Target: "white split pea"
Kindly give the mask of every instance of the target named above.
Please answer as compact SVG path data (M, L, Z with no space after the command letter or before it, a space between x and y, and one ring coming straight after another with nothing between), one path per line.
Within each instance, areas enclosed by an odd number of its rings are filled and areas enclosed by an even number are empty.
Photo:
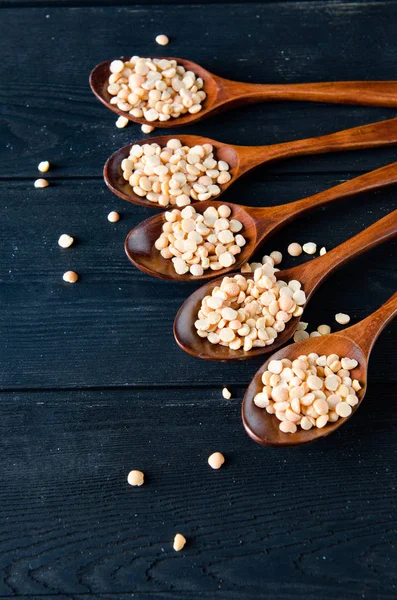
M187 71L174 60L170 60L163 58L145 58L134 56L126 62L120 60L111 61L109 81L107 90L111 97L110 103L115 105L121 110L127 112L136 118L145 118L148 122L165 121L187 113L194 114L199 113L206 97L203 80L195 75L193 71ZM160 35L155 39L165 42L166 36Z
M254 398L255 405L273 415L280 421L279 428L283 433L295 433L299 426L304 430L309 430L313 427L322 428L330 422L335 422L340 418L347 418L352 412L352 408L358 404L359 400L355 392L362 388L357 379L352 379L350 371L358 367L358 361L346 357L341 359L335 354L320 356L314 352L307 356L303 354L294 360L286 358L279 360L270 360L267 369L262 376L263 389Z
M193 206L187 206L181 210L174 209L165 213L165 222L162 227L162 232L155 243L155 247L164 259L171 259L176 273L182 275L189 272L194 276L201 276L207 268L214 271L231 266L236 262L236 257L240 252L246 241L241 233L235 233L242 231L242 223L235 219L229 219L232 210L226 205L222 205L217 208L210 206L202 214L197 212Z
M111 211L108 215L107 217L109 222L113 222L111 223L117 222L119 221L120 217L119 213L115 211Z
M211 467L213 469L220 469L223 464L224 464L225 460L225 458L223 454L219 452L214 452L216 453L211 454L208 459L208 463Z
M128 473L128 475L127 480L130 486L141 486L144 482L144 473L138 470L133 470Z
M307 242L309 243L305 243L302 248L305 253L311 255L315 254L317 250L317 246L316 244L312 242Z
M302 247L299 243L295 242L294 242L290 244L289 245L287 250L290 255L296 257L301 255L302 253Z
M36 188L44 188L48 186L49 184L49 183L46 179L40 178L36 180L35 179L34 186Z
M245 263L241 266L241 273L253 273L257 267L258 268L267 263L269 263L273 266L279 265L283 261L283 256L281 252L277 251L273 251L268 255L264 255L261 262ZM274 269L277 270L279 269Z
M326 248L324 247L322 247L319 252L320 256L322 256L326 254L327 252Z
M59 246L63 248L67 248L71 246L73 244L74 240L74 238L67 234L63 234L59 237L58 242Z
M317 330L321 335L327 335L331 333L331 328L329 325L323 324L318 327Z
M70 271L66 271L63 276L63 280L68 283L72 283L73 284L77 282L78 280L78 275L76 272Z
M230 277L224 277L220 285L213 288L211 294L203 298L195 325L198 335L203 338L207 338L210 343L226 346L233 350L249 351L253 348L271 345L277 337L285 328L287 322L295 316L300 316L301 312L306 301L306 296L299 281L293 280L287 283L276 279L273 260L269 256L269 261L255 269L253 279L248 279L241 274Z
M38 170L41 172L46 172L49 170L50 166L50 165L49 161L41 161L38 165Z
M222 394L223 398L227 399L227 400L231 399L231 394L230 390L226 387L225 386L222 390Z
M168 45L169 41L169 39L166 35L162 34L158 35L157 35L155 39L156 43L162 46Z
M129 156L120 162L124 180L129 182L135 194L161 206L165 207L172 205L182 208L190 204L192 200L197 201L203 201L218 196L222 191L220 186L230 181L229 165L224 161L215 159L213 146L207 143L191 147L182 145L180 139L170 139L164 148L156 143L139 145L135 144L131 147ZM233 233L233 223L230 228Z
M182 534L178 533L177 533L174 538L173 545L173 549L176 551L181 551L184 547L187 541L186 539Z
M124 128L128 125L129 121L126 117L120 115L116 122L116 127L119 128Z
M141 131L145 134L149 134L155 130L155 127L145 124L144 123L141 127Z
M307 331L303 330L297 329L293 337L294 342L297 342L302 341L309 338L310 336L310 335Z
M337 313L335 316L335 321L340 324L343 325L345 325L349 323L350 321L350 316L346 314L342 313Z

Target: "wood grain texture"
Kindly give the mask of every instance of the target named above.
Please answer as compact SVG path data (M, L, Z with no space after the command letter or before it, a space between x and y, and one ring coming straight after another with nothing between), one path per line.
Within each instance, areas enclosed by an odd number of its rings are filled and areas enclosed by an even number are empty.
M234 399L222 400L219 387L202 390L186 390L176 398L174 390L141 391L64 392L1 394L0 408L2 433L0 444L2 533L0 545L0 595L5 597L18 596L37 598L47 596L121 598L133 589L135 597L176 598L201 597L238 598L276 597L285 600L295 597L359 598L364 589L367 598L392 598L396 574L395 550L396 534L391 512L395 509L397 415L389 409L394 397L386 387L370 385L365 402L351 421L325 441L299 449L267 450L256 445L243 433L239 414L243 388L232 388ZM140 488L129 488L125 478L131 468L141 468L146 474L146 484ZM209 469L206 457L214 450L221 450L228 460L219 472ZM182 531L189 541L185 550L176 555L170 547L174 532Z
M198 284L162 282L145 275L130 265L124 253L123 242L130 229L154 211L138 209L114 197L100 181L64 181L43 190L35 190L30 181L3 185L3 215L0 224L0 260L2 309L0 313L1 361L0 383L2 388L34 388L157 385L171 384L190 385L225 381L247 383L261 362L231 366L218 364L203 367L203 363L185 355L177 348L172 335L172 323L179 306ZM397 289L396 242L390 242L356 260L337 272L316 294L308 306L304 319L315 327L325 322L337 327L333 315L344 311L352 315L352 323L364 317L384 301ZM277 249L284 252L291 241L313 241L330 249L396 208L395 191L391 188L357 197L304 216L278 233L259 254ZM278 203L323 189L341 181L324 177L290 181L276 179L265 184L251 183L246 193L252 204ZM395 381L395 344L396 325L394 321L382 336L375 349L371 376L378 380L388 377ZM61 232L76 236L76 244L66 250L60 249L56 243ZM62 283L62 274L71 268L80 274L80 281L74 286ZM122 218L119 223L110 224L105 216L113 209L120 211ZM311 258L290 259L283 266L287 268ZM229 194L238 193L237 185ZM174 372L170 364L178 365Z
M223 11L216 5L170 6L165 10L160 6L151 6L149 18L147 8L141 6L106 8L62 8L2 9L0 24L0 52L3 58L0 68L0 77L7 81L0 94L0 137L7 140L0 154L0 177L33 176L38 162L45 158L57 164L57 177L98 176L105 161L112 151L142 137L139 127L131 126L121 131L114 128L115 117L95 100L88 87L88 73L99 61L133 52L143 55L155 53L166 55L172 50L175 55L192 59L220 76L250 82L288 83L327 80L394 79L397 58L394 23L397 19L396 2L360 3L287 2L262 4L231 4L226 28ZM239 109L188 128L183 132L212 137L216 126L216 137L223 142L245 145L270 144L329 133L333 131L394 117L395 109L285 103L270 103L251 107L249 112ZM271 172L290 172L370 170L377 156L386 163L395 160L395 151L390 149L329 157L292 159L279 166L271 166ZM30 35L18 38L18 68L10 69L8 65L14 64L14 48L9 42L10 31L22 31L28 18ZM161 21L161 28L172 38L172 43L163 49L153 42ZM95 34L82 52L81 40L88 26ZM24 87L20 85L20 72L24 72ZM136 32L131 49L131 30ZM193 20L197 26L193 32L190 24ZM298 25L298 35L291 35Z
M271 452L255 445L243 431L239 408L246 386L262 360L237 365L205 364L183 354L173 341L171 327L177 308L196 285L159 282L133 269L124 255L123 242L128 231L154 211L134 207L110 194L100 176L106 159L116 149L142 137L139 127L116 130L113 117L93 98L88 86L88 72L100 61L125 54L170 53L194 60L220 76L248 82L283 83L330 80L395 79L397 2L290 1L171 3L167 0L112 3L106 0L0 0L0 79L6 83L0 90L0 195L2 210L0 233L0 598L28 600L287 600L394 600L396 593L396 413L394 405L397 370L395 346L397 322L390 323L373 350L366 400L347 426L313 447ZM270 103L233 111L183 131L235 144L260 145L300 139L395 117L393 109L283 103ZM295 158L256 172L230 189L225 200L255 206L274 206L317 193L354 176L397 160L395 147L327 156ZM304 315L313 327L332 322L335 312L349 312L353 323L368 315L397 289L396 242L390 242L339 270L314 297ZM397 207L395 190L390 188L317 210L283 229L260 251L283 250L293 240L334 247ZM54 167L47 175L53 186L39 191L32 187L40 160L50 160ZM130 468L141 468L147 473L147 486L132 490L125 481ZM228 459L223 470L214 473L206 463L209 453L222 450ZM187 535L190 544L178 555L170 549L176 529ZM77 242L66 251L56 243L61 233L73 234ZM73 287L62 282L63 271L77 270L81 280ZM153 40L162 31L171 37L171 45L161 49ZM225 401L220 394L224 383L233 391L233 400ZM119 210L121 222L109 224L108 211ZM286 269L310 258L285 260Z

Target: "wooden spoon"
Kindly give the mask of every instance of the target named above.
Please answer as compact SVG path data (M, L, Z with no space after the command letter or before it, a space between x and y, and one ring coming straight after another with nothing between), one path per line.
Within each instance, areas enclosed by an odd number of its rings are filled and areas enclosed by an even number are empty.
M231 181L220 186L222 191L214 200L218 200L223 192L240 177L256 167L279 159L304 155L320 154L345 150L352 150L392 145L397 143L397 119L391 119L334 133L323 136L265 146L238 146L225 144L221 142L199 136L187 135L177 136L183 145L192 146L198 144L211 143L214 147L216 159L226 161L230 166ZM161 206L135 194L132 187L123 177L121 167L122 160L128 157L132 144L120 149L110 156L104 167L104 179L110 190L118 196L132 203L165 210ZM143 145L149 143L157 143L163 148L173 136L161 136L135 142L135 144Z
M397 314L397 292L388 301L375 312L357 324L342 331L321 337L310 338L303 341L285 347L270 357L256 373L247 390L242 405L242 417L244 426L250 437L260 444L283 447L303 444L328 435L340 427L346 422L346 418L328 424L323 428L313 428L308 431L300 429L294 434L285 434L278 429L279 422L276 418L254 404L253 400L256 394L262 390L261 376L266 369L270 360L286 358L293 360L302 354L307 355L312 352L320 355L336 353L341 357L348 357L358 361L358 365L352 372L352 377L359 380L363 388L357 393L359 402L353 409L351 416L355 413L364 398L367 387L367 377L369 356L376 340L384 328Z
M324 255L292 268L277 272L277 278L287 282L293 279L300 281L308 302L316 290L326 278L338 268L353 258L370 249L394 237L397 233L397 209L355 236L329 251ZM287 323L284 331L278 335L273 344L269 346L254 348L250 351L238 350L232 350L224 346L211 344L207 339L199 337L194 326L202 300L205 296L210 295L213 288L221 283L223 276L205 284L190 295L178 311L174 323L174 335L177 343L182 350L196 357L208 360L225 361L243 360L271 352L283 345L293 336L299 322L299 318L293 318Z
M252 84L233 81L222 78L211 73L199 65L191 61L183 59L170 57L154 57L169 60L175 60L188 71L192 71L204 81L204 90L207 95L201 111L195 114L188 113L177 118L173 118L164 122L149 122L143 118L137 118L109 103L112 97L107 91L111 60L98 64L91 73L89 80L91 88L96 97L110 110L131 120L141 124L155 125L161 128L180 126L193 123L220 112L239 106L266 101L278 101L282 100L297 101L327 102L332 103L392 107L397 107L397 81L357 81L293 84ZM122 58L124 62L130 59Z
M273 207L255 208L225 203L231 209L233 218L242 222L244 227L242 231L247 243L236 257L236 262L230 267L218 271L206 270L202 276L195 277L189 273L180 276L175 272L172 261L164 259L154 247L155 242L161 234L165 218L164 213L157 214L142 222L128 233L125 243L125 251L130 261L142 271L156 277L180 281L193 280L204 280L214 278L239 269L241 265L248 261L262 243L277 231L286 223L290 222L302 214L311 210L340 199L354 196L362 192L380 188L397 183L397 162L395 162L309 197L287 204ZM203 212L207 208L214 205L213 201L199 202L199 212Z

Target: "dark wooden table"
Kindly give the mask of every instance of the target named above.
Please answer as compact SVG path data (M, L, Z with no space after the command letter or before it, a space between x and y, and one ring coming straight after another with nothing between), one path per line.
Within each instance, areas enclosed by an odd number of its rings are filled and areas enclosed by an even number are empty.
M396 494L397 409L396 404L397 365L396 350L397 321L387 326L373 353L367 399L353 420L328 439L311 446L277 451L259 447L244 434L240 419L240 404L246 385L260 364L259 360L237 364L209 364L185 355L175 344L171 329L175 312L195 284L176 284L152 279L131 267L124 254L123 241L130 228L153 213L117 199L105 188L101 173L104 161L115 149L142 136L138 125L116 130L114 116L95 100L88 87L89 70L103 59L124 55L168 54L189 58L226 77L255 82L296 82L330 80L397 78L397 2L324 1L164 3L69 0L0 0L1 114L0 325L0 473L0 599L49 600L147 600L233 600L248 599L295 600L393 599L397 597ZM397 116L393 109L282 103L237 110L183 130L238 144L265 144L321 134ZM297 199L396 160L396 148L290 160L259 171L231 189L227 199L254 205L272 205ZM336 312L348 312L354 323L374 310L397 289L396 242L390 242L345 266L326 283L304 312L312 326L331 323ZM313 241L330 249L397 207L396 187L314 212L281 232L263 251L284 250L290 241ZM33 186L39 160L51 161L50 188L36 191ZM225 467L216 473L207 466L207 456L218 449L228 457ZM129 488L125 476L134 467L147 473L143 488ZM183 552L175 554L170 543L178 530L190 540ZM75 236L77 243L64 252L56 245L59 235L66 232ZM74 286L63 283L61 274L69 268L78 271L81 280ZM169 35L172 43L164 49L153 42L158 32ZM106 221L109 210L118 210L123 218L115 225ZM220 394L223 383L233 391L233 400L225 401Z

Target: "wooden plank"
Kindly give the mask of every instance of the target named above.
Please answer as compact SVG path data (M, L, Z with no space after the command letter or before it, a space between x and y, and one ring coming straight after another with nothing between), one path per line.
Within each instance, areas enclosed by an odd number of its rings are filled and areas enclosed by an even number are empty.
M389 409L395 395L393 387L370 385L368 398L353 419L328 439L300 449L268 450L253 443L243 432L240 417L241 388L234 388L234 400L222 400L219 388L186 391L176 397L174 390L138 391L4 393L0 395L1 448L0 597L113 599L138 598L181 599L216 596L226 600L265 598L291 600L295 597L357 599L364 593L369 598L391 598L396 575L395 549L397 413ZM133 489L126 484L127 472L136 467L147 473L145 486ZM207 466L207 456L217 449L226 455L226 465L216 473ZM170 543L178 530L190 540L182 553L174 554Z
M100 7L115 6L110 0L0 0L0 8L15 8L50 7ZM170 5L186 5L187 3L182 0L134 0L134 6ZM271 4L277 2L278 5L291 3L296 4L303 4L309 2L313 3L328 2L330 0L299 0L299 3L295 0L260 0L264 4ZM203 5L210 4L223 4L225 5L241 3L241 0L202 0L199 2L190 2L189 6L197 4ZM347 3L333 0L333 9L337 11L338 7L342 11ZM131 6L131 0L117 0L117 6ZM259 4L257 0L245 0L245 4ZM387 0L387 3L394 2L397 0Z
M261 361L249 361L244 364L209 364L185 355L175 344L172 333L172 322L178 308L196 285L161 281L145 275L130 265L124 254L123 242L128 231L141 220L155 212L130 205L113 196L100 181L66 181L44 190L37 190L27 181L15 182L1 187L2 217L0 224L0 295L2 309L0 313L0 385L1 389L157 385L199 385L248 382ZM334 314L341 311L351 314L353 322L363 318L382 303L397 289L396 242L390 242L349 264L327 281L307 308L305 319L315 327L324 322L335 326ZM284 252L291 241L312 241L330 248L358 232L397 206L394 188L367 195L313 213L286 228L264 246L263 253L278 249ZM230 200L248 199L258 205L281 203L324 189L341 181L342 177L314 176L268 179L266 183L248 182L246 190L238 188L230 192ZM390 324L375 348L369 374L376 381L396 381L396 355L394 351L397 328L397 322ZM76 236L76 244L66 251L58 248L57 239L62 232ZM80 281L74 286L62 282L62 273L72 268L80 274ZM111 209L119 210L123 217L118 224L109 224L106 217ZM284 265L297 264L301 259L289 259Z
M288 2L284 3L231 4L221 11L218 5L168 6L166 10L159 6L151 6L149 17L147 8L140 6L68 8L64 7L3 9L0 22L0 77L7 82L0 94L0 137L6 141L1 150L0 177L23 177L36 175L36 164L43 159L50 159L57 168L56 175L62 178L76 176L98 176L108 155L117 148L142 136L139 127L131 125L121 132L114 127L115 116L98 103L88 88L88 74L95 64L110 57L133 52L143 55L157 54L187 57L226 77L255 82L293 82L347 79L394 79L397 56L395 37L397 6L395 2L361 3ZM322 134L395 116L395 111L390 109L284 103L259 105L234 111L183 130L239 144L268 144ZM377 151L287 161L278 167L271 167L271 172L346 171L371 169L376 158L393 161L395 150ZM170 46L162 48L153 42L160 28L172 39ZM21 32L28 20L30 34L11 41L10 32ZM89 44L82 45L81 40L87 30L96 31ZM14 63L16 43L18 48L18 67L10 68ZM135 34L131 48L131 30Z

